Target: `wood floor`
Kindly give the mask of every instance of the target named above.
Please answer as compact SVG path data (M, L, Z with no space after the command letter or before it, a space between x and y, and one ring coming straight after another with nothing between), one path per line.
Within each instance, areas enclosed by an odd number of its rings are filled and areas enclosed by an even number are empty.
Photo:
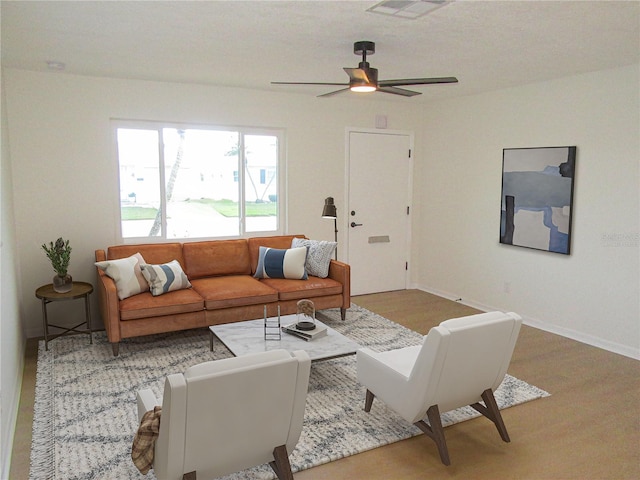
M550 392L552 396L504 410L502 414L511 438L511 443L504 443L492 423L483 417L444 428L452 464L448 468L441 464L435 444L423 435L382 447L295 474L297 480L380 479L609 479L640 479L640 362L523 325L509 370L510 374ZM409 290L353 297L355 303L423 334L443 320L478 312L472 308L416 290ZM11 480L28 479L28 472L36 363L36 342L28 341L21 402L11 468Z

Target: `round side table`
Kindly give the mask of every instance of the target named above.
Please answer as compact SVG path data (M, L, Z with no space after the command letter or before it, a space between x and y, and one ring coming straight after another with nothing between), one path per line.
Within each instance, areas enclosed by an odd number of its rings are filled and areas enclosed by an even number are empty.
M74 333L88 334L90 338L90 343L93 343L92 338L91 317L89 299L90 294L93 292L93 287L90 283L74 281L71 290L65 293L58 293L53 288L53 284L44 285L38 288L35 293L36 297L42 301L43 323L45 345L45 350L48 350L48 342L62 336ZM47 305L52 302L78 299L83 297L85 301L85 321L75 326L69 328L67 327L49 324L47 314ZM49 328L51 327L63 330L63 332L49 336ZM86 329L82 330L77 329L86 323Z

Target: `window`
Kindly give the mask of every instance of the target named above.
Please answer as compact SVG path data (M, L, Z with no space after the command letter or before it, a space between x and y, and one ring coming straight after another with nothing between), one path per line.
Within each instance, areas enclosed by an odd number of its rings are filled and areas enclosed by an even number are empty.
M146 123L118 122L115 127L120 177L120 213L122 238L192 239L196 238L233 237L262 232L272 234L281 233L280 177L282 173L281 150L282 132L247 129L226 130L213 128L157 125Z

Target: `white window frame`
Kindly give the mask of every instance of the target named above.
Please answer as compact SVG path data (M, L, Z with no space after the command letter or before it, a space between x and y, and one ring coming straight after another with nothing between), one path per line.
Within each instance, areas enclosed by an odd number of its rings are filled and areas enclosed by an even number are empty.
M287 199L286 183L285 130L280 128L262 127L243 127L200 124L112 119L112 140L114 147L116 178L116 206L114 215L117 220L117 234L122 244L177 242L256 237L261 236L284 235L286 231L287 219L286 199ZM239 175L237 181L239 200L239 230L238 235L182 238L166 237L166 187L164 161L164 146L162 140L162 132L163 128L208 130L238 132L239 136L239 150L237 170ZM160 236L123 237L120 192L120 175L117 133L118 129L158 130L160 196L162 205L161 212L162 232ZM266 135L276 137L278 142L277 155L277 169L276 230L247 232L245 214L245 183L246 179L244 139L245 135Z

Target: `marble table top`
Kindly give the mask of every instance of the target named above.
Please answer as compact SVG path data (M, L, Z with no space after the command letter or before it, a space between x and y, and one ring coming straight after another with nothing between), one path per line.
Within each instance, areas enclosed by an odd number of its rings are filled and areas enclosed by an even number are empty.
M217 325L209 327L213 339L213 334L236 356L278 349L284 349L289 351L304 350L308 353L312 361L324 360L354 354L361 346L328 326L326 336L309 341L304 340L293 335L282 332L280 340L265 340L264 329L264 319L255 320ZM280 318L282 327L296 322L296 315L285 315ZM316 324L325 325L321 322L316 320ZM271 321L275 319L267 319Z

